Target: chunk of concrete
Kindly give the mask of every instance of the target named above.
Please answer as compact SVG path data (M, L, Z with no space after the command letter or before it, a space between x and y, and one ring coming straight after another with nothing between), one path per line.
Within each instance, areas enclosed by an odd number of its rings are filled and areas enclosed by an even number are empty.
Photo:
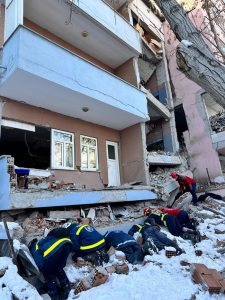
M77 210L59 211L60 210L54 211L49 211L48 213L48 217L52 219L75 219L79 217L80 217L80 212L77 208Z

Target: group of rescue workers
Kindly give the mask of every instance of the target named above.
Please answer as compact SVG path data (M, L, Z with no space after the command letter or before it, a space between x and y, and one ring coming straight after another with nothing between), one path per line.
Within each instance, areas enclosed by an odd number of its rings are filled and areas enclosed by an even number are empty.
M128 262L132 264L141 263L145 255L160 251L167 246L171 246L175 248L178 256L184 251L178 245L176 241L168 238L165 233L162 233L160 226L166 226L168 230L172 235L181 237L184 239L190 239L195 244L200 240L200 236L196 228L196 222L190 219L186 211L178 209L173 209L159 208L153 211L149 208L144 208L144 215L148 217L143 224L137 224L131 227L128 233L121 231L114 231L108 232L104 235L100 234L94 227L87 224L80 224L74 223L64 227L56 228L50 231L46 237L39 240L35 239L30 242L29 247L31 253L40 271L43 273L47 286L48 293L53 300L67 299L70 289L70 283L64 270L69 254L72 253L72 258L75 262L79 256L86 261L92 262L93 266L98 266L109 261L109 257L107 252L111 246L124 253ZM181 192L187 191L189 188L193 197L193 203L196 203L194 183L184 177L180 178L174 171L171 176L180 182ZM143 243L141 246L133 236L137 233L142 236Z
M146 207L144 214L148 216L144 223L132 226L128 233L121 231L115 231L107 232L104 236L98 232L95 228L87 224L72 224L66 228L59 227L54 229L48 233L47 237L37 241L37 239L32 240L29 246L30 251L37 265L45 278L48 292L52 300L67 299L70 289L70 284L68 279L64 270L69 254L72 253L72 258L75 262L78 257L90 262L95 266L99 266L109 261L109 257L107 252L112 245L117 250L122 251L125 255L128 262L132 264L141 263L145 255L150 255L163 249L167 246L171 246L175 248L178 256L184 251L179 247L175 240L169 239L166 235L160 231L160 225L165 225L171 234L181 237L185 239L190 239L194 243L199 242L199 235L194 223L190 219L187 213L178 209L161 209L153 211ZM133 236L137 231L142 235L143 241L142 245L138 244Z

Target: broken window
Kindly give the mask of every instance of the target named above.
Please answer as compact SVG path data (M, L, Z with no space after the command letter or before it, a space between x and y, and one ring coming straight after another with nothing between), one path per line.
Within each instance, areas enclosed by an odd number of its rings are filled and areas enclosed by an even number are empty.
M14 128L6 126L2 126L1 128L0 151L0 155L11 155L15 160L15 165L22 167L42 169L46 169L50 167L50 129L45 127L35 126L34 131L26 130L26 127L29 129L28 126L24 127L25 129Z
M178 140L180 144L180 146L184 146L184 142L183 133L188 130L188 127L185 114L184 112L183 105L178 105L174 110L175 114L175 118L177 134Z
M59 169L74 169L74 134L72 133L62 131L54 129L52 129L52 149L51 153L52 161L52 168Z
M97 139L95 138L85 136L81 136L81 169L83 170L87 170L91 171L99 169L98 168L98 160L97 143Z

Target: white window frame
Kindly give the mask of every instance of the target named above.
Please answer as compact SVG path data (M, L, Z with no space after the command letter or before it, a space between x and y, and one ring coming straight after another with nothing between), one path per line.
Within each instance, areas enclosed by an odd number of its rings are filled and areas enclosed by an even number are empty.
M98 156L98 143L97 138L92 137L83 135L80 135L80 150L81 166L81 170L84 171L97 171L99 169ZM96 150L96 168L90 168L89 155L89 148L95 148ZM86 146L88 149L87 153L88 155L88 166L87 168L83 168L82 165L82 146ZM92 139L96 141L96 146L92 146L85 144L82 143L82 139L83 137L86 138Z
M72 170L74 170L75 162L75 158L74 151L75 147L74 138L74 133L60 130L56 129L51 129L51 168L54 169ZM63 145L63 154L62 152L63 160L63 165L62 167L56 166L55 157L54 158L55 149L54 132L57 132L69 134L72 136L72 142L61 142ZM64 144L65 144L68 143L72 145L72 155L73 163L72 167L66 167L65 164L65 157Z

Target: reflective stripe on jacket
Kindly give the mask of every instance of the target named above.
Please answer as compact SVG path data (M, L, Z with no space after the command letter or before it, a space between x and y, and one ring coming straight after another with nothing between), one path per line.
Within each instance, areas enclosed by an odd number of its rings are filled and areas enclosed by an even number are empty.
M32 248L30 250L33 257L36 263L39 268L42 268L43 265L45 260L50 258L50 257L54 255L54 253L58 251L64 244L69 244L71 247L71 251L72 249L72 243L70 239L68 238L56 238L52 236L48 236L48 237L42 239L38 242L34 244Z
M79 255L78 254L82 256L87 254L88 253L99 250L100 249L105 246L105 240L103 236L93 227L87 224L82 225L78 224L73 224L71 227L70 233L70 237L73 244L74 252L75 250L76 255Z
M166 220L164 220L164 219L167 214L166 213L162 213L160 210L159 212L158 211L154 212L151 214L159 216L161 220L165 227L166 226L167 226Z

